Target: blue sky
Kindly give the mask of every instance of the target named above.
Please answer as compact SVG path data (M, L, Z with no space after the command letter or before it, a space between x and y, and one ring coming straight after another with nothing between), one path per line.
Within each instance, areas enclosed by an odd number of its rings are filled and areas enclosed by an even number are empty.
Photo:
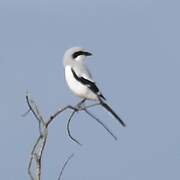
M62 59L65 50L70 47L80 45L91 51L94 55L86 61L98 85L112 106L127 124L127 128L123 128L101 108L95 108L91 110L118 136L118 142L114 141L95 121L83 113L79 113L73 120L71 126L73 135L84 145L79 147L67 138L66 125L69 113L62 114L52 125L49 130L49 138L43 162L43 180L57 179L58 173L67 157L74 152L75 156L63 174L63 179L102 180L114 179L135 180L168 179L179 180L180 154L180 146L179 142L180 136L179 125L180 90L179 79L180 55L179 51L180 47L179 1L156 0L95 0L78 0L74 1L66 0L15 0L0 0L0 80L1 84L0 103L1 122L0 131L0 178L9 180L20 179L28 179L27 170L27 165L32 147L37 134L37 125L32 114L23 119L20 115L28 109L25 100L26 90L30 91L46 118L58 108L68 104L75 104L79 99L72 94L65 83Z

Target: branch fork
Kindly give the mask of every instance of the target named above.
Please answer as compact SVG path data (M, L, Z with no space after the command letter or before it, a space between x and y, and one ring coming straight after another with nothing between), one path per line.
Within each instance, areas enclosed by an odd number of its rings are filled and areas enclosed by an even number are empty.
M26 116L29 112L32 112L36 119L38 123L39 131L39 135L35 143L31 152L31 155L28 167L28 173L30 177L31 180L41 180L41 171L42 173L41 167L42 157L44 149L45 148L48 136L48 128L49 126L58 115L68 109L72 110L72 111L68 120L67 127L68 136L69 136L71 140L75 142L79 145L83 145L80 142L71 135L70 127L70 123L75 113L82 111L86 112L86 113L104 127L107 132L117 141L117 137L110 131L106 125L95 116L87 110L90 108L95 106L100 105L100 103L96 103L91 105L85 106L84 102L85 104L86 99L84 99L74 106L69 105L58 110L50 116L48 120L45 120L40 111L37 105L33 99L31 97L29 93L27 93L26 98L29 110L22 116ZM75 154L72 154L67 160L64 164L63 168L61 170L58 180L60 180L61 177L65 167L73 156ZM31 172L33 164L34 161L35 171L34 173Z

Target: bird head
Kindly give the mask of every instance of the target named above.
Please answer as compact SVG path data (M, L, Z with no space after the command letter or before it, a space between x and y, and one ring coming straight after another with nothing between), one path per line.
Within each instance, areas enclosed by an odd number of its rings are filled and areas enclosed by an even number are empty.
M67 50L66 51L64 55L64 65L66 65L73 62L74 61L79 62L83 62L86 58L87 56L91 56L92 54L84 49L80 47L73 47Z

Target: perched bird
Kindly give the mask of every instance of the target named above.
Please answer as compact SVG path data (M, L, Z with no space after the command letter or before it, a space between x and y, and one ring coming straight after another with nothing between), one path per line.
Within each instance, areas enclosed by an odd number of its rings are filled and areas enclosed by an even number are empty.
M85 63L86 56L90 56L93 55L89 52L80 47L74 47L69 49L65 52L63 60L65 71L65 78L68 85L74 94L84 99L92 100L97 101L117 119L122 125L122 126L126 126L124 122L121 119L112 109L105 101L106 101L106 99L100 91L95 82L92 78L92 76L90 72Z

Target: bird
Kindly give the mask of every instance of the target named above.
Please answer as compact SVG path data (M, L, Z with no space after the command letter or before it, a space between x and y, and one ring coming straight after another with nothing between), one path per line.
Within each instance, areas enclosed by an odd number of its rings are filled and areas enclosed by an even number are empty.
M121 125L125 127L126 125L122 119L117 115L107 103L105 98L97 86L95 81L94 81L85 61L86 60L88 56L92 56L92 53L88 51L81 47L73 47L71 48L66 50L64 54L63 61L65 73L65 79L71 91L77 96L85 100L90 100L97 101L109 112L118 120Z

